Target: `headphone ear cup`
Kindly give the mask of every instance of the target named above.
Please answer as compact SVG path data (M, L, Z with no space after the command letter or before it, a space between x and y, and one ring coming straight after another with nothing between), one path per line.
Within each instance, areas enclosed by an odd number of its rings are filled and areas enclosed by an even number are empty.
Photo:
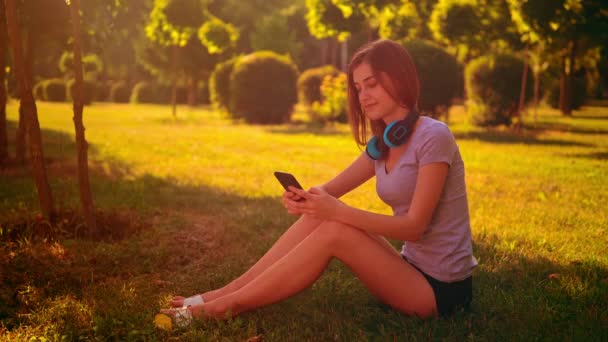
M384 141L390 148L394 148L402 144L406 141L410 134L407 123L404 119L399 121L395 121L388 125L384 131L383 137Z
M382 154L377 145L378 141L378 139L375 135L368 143L366 147L366 152L369 157L374 160L378 160L381 158Z

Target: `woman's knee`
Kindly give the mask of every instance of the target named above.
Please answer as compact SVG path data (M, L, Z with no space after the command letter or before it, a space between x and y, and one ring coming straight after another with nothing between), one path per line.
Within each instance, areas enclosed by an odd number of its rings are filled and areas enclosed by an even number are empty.
M319 219L307 214L303 214L298 220L297 222L300 222L309 226L318 227L322 222L323 224L323 220Z
M347 245L351 243L357 239L361 237L362 232L356 228L336 221L325 221L319 225L316 231L320 234L325 242L334 247L338 246Z
M319 219L317 219L312 216L304 214L297 221L292 224L289 230L294 231L302 231L307 232L306 235L315 230L323 221Z

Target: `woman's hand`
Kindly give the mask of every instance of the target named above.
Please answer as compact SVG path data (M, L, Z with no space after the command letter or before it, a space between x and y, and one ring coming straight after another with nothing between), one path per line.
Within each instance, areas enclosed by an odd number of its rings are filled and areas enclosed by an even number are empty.
M319 187L314 187L307 191L293 187L289 187L290 191L294 193L293 198L303 198L303 201L297 201L291 198L284 196L284 203L290 214L297 214L295 215L308 214L318 219L327 220L334 219L337 213L338 209L343 203L334 197L328 194L326 191Z
M291 191L285 191L282 197L282 201L283 205L287 210L289 214L294 215L302 215L303 213L295 209L292 203L297 203L304 200L303 198Z

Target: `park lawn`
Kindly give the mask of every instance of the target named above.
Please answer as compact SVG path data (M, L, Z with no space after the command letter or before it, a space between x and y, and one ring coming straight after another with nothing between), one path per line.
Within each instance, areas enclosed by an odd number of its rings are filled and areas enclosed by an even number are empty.
M207 108L179 108L176 121L167 106L102 104L86 107L84 116L90 156L92 191L107 238L99 242L83 239L73 210L79 208L71 105L40 102L38 107L51 186L63 220L51 227L35 220L38 209L35 188L28 169L15 167L0 171L0 255L0 339L23 340L33 337L112 340L242 340L261 335L268 341L303 340L586 340L608 341L608 185L608 107L587 107L568 118L549 108L540 108L538 120L527 119L526 128L517 135L506 129L485 130L468 125L462 107L454 107L449 120L465 162L475 254L480 263L474 274L474 305L471 313L461 313L448 320L422 320L401 315L376 300L345 266L335 260L313 287L288 300L224 322L198 322L189 330L166 332L155 329L151 320L173 294L187 295L220 287L249 268L296 218L286 214L279 201L282 189L271 174L275 169L294 173L305 187L320 184L337 174L362 152L355 146L347 124L321 128L306 123L266 126L238 124ZM344 197L344 201L359 208L390 214L390 209L377 198L373 180ZM12 153L18 105L13 100L8 107L10 149ZM43 240L49 235L61 238Z

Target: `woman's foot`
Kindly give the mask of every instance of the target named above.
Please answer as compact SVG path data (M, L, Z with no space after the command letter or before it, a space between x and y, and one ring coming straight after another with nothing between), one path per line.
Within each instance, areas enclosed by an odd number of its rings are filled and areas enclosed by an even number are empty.
M236 315L237 313L230 310L230 307L226 301L220 301L222 300L211 303L205 303L183 307L168 309L161 309L161 313L169 316L177 327L184 327L188 326L192 323L193 319L202 318L209 319L207 318L222 319L220 320L228 319Z
M201 304L207 301L205 299L202 295L198 294L190 297L185 297L179 296L173 297L170 301L170 305L175 308L186 306L191 306Z
M202 297L204 304L212 301L225 295L226 290L222 288L204 293L200 295ZM173 307L180 307L185 306L184 301L187 297L180 296L176 296L171 299L170 304ZM195 295L187 298L195 297L199 295ZM197 302L189 305L197 304L201 304Z

